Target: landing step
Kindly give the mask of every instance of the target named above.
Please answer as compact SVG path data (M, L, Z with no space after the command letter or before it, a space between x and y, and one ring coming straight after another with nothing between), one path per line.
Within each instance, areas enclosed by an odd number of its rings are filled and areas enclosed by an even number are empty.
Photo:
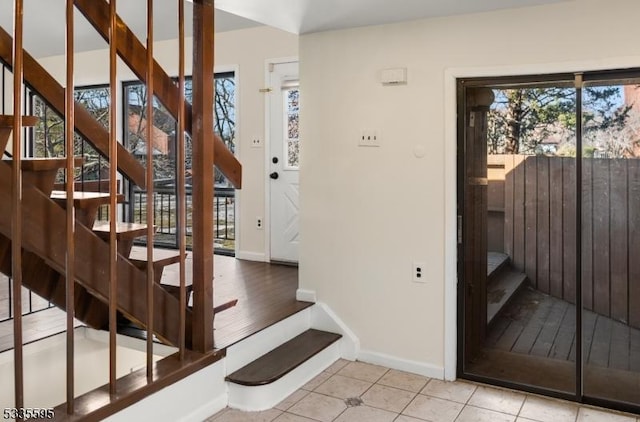
M258 386L273 383L287 374L341 338L340 334L331 333L314 329L310 329L274 349L226 377L226 381L245 386Z
M487 252L487 277L490 278L493 274L497 274L499 270L501 270L509 261L509 255L499 252Z
M527 278L526 274L512 270L501 272L501 276L489 283L487 289L487 324L489 325L500 312L507 304L515 294L526 282Z

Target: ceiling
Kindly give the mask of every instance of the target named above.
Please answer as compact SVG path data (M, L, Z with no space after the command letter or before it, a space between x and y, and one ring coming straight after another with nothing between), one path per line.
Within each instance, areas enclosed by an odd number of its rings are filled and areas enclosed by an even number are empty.
M215 0L216 9L216 33L252 27L264 24L297 34L396 22L424 18L463 14L560 2L571 0L277 0ZM36 58L64 54L64 20L65 0L26 0L24 17L25 25L24 48ZM154 20L163 24L154 26L154 36L157 41L177 38L177 0L154 0ZM118 13L140 39L144 40L146 36L146 1L122 0L117 3ZM75 47L78 52L105 48L106 44L85 19L76 10L76 28ZM13 0L1 0L0 5L0 25L11 34ZM192 0L186 0L186 32L191 32Z
M42 57L65 54L65 0L25 0L24 5L24 47L33 57ZM154 22L163 22L163 25L154 25L154 37L157 41L177 38L177 0L154 0ZM119 0L117 4L118 13L140 40L146 40L146 0ZM80 52L106 48L106 43L76 9L75 18L75 51ZM258 26L259 23L222 11L216 11L216 32L222 32ZM13 25L13 0L0 0L0 24L7 32L12 33ZM185 4L186 20L185 29L186 33L190 33L192 29L192 4L188 0Z
M455 15L562 2L572 0L215 0L215 4L218 9L287 31L300 34L362 26L397 22L425 18Z

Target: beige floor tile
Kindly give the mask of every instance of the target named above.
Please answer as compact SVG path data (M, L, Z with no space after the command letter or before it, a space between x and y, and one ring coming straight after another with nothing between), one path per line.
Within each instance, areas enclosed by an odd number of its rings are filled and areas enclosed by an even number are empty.
M387 368L361 362L351 362L338 372L339 375L370 382L377 382L388 370Z
M422 389L430 379L419 375L396 370L391 369L378 381L379 384L414 392L420 392Z
M274 407L277 409L285 411L304 397L309 394L309 391L303 390L297 390L281 402Z
M455 401L461 403L466 403L475 391L476 386L472 384L458 381L454 382L449 382L433 379L429 381L429 382L421 392L422 394L443 399Z
M355 407L350 407L337 418L334 422L390 422L394 421L397 416L396 413L386 411L381 409L377 409L366 406L359 406Z
M453 422L464 407L462 404L437 398L421 395L417 395L415 399L409 404L402 414L429 421L440 422Z
M509 414L516 415L518 414L526 397L525 394L494 388L479 386L468 401L468 404L478 407Z
M316 422L312 419L311 419L301 416L285 412L274 420L274 422Z
M314 390L315 392L342 399L345 399L353 397L359 397L373 385L372 383L338 375L334 375Z
M521 417L517 417L516 422L540 422L538 421L534 421L536 420Z
M282 411L275 409L271 409L259 412L245 412L234 409L229 409L213 420L216 422L270 422L272 421L282 414Z
M596 409L588 408L579 408L577 422L636 422L636 418L631 416L614 413Z
M471 406L466 406L464 408L456 420L456 422L514 422L516 417L517 416L498 412L491 410L479 408Z
M396 418L394 422L424 422L424 420L420 419L419 419L405 415L399 415L398 418Z
M373 386L362 395L362 399L365 405L376 408L382 409L393 412L400 413L413 399L417 393L376 384Z
M332 421L347 408L347 407L343 400L312 392L290 408L287 412L324 422L328 422Z
M351 361L344 359L338 359L338 360L328 367L325 371L326 372L333 374L337 373L340 370L344 367L351 362Z
M519 416L543 422L574 422L577 416L578 406L568 402L564 402L532 396L527 396L524 404L520 412Z
M322 372L307 383L300 388L308 391L312 391L332 376L332 374L327 372Z

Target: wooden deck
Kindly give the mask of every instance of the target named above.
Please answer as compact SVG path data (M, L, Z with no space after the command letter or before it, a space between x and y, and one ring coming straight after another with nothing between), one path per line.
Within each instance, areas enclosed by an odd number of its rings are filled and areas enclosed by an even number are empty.
M309 302L300 302L296 300L296 292L298 285L298 271L297 267L239 260L232 257L214 255L214 305L219 305L233 299L238 299L237 305L216 315L214 322L214 336L215 348L223 349L309 306ZM53 308L24 317L24 325L25 341L29 342L65 331L65 313ZM11 349L13 345L13 320L0 323L0 351ZM0 318L8 313L8 279L2 275L0 279ZM164 283L176 284L179 268L177 264L166 267L162 279ZM187 259L187 280L191 280L191 260ZM26 297L23 301L27 303Z
M487 338L486 347L494 349L541 357L575 362L576 335L575 305L554 297L547 295L529 287L522 290L501 316L498 317ZM585 360L588 365L631 371L640 373L640 330L632 328L625 324L586 310L583 317L583 334L585 342Z
M540 292L527 286L519 292L490 328L481 355L468 364L466 372L473 374L572 393L575 388L576 326L575 305ZM640 331L625 324L586 310L583 317L585 392L591 395L636 403L640 402Z

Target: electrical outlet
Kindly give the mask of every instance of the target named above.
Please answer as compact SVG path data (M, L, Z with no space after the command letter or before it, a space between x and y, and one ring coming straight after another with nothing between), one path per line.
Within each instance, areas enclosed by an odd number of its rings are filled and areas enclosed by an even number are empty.
M256 227L258 230L262 230L263 228L263 221L262 217L256 217Z
M380 147L380 136L377 130L369 129L365 129L367 130L362 130L358 139L358 145L364 147Z
M422 283L426 283L426 274L425 270L427 265L423 262L413 262L412 265L412 280L413 282Z
M262 146L262 140L258 138L254 138L253 140L252 138L251 147L254 148L261 148Z

